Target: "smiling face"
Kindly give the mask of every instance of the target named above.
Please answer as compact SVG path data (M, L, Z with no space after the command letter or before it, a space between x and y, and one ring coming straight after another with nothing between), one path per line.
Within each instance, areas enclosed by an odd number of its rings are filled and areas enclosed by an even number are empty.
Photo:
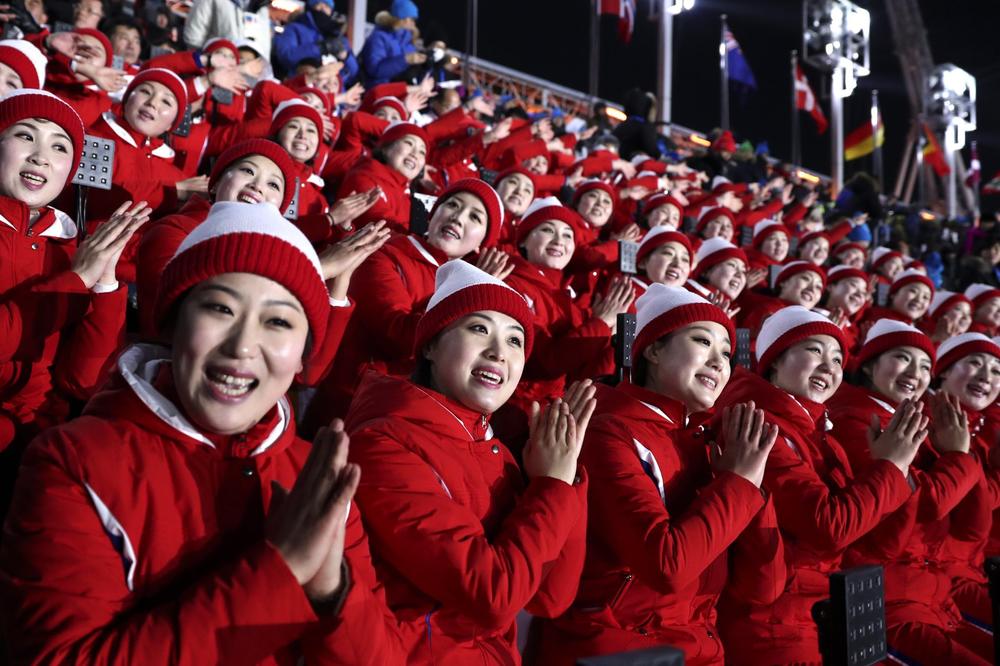
M915 321L924 315L929 307L932 295L927 285L920 283L910 283L898 289L891 299L891 308L895 311L911 320Z
M852 248L842 252L837 255L838 262L844 265L859 269L864 269L865 255L860 249Z
M838 341L830 335L816 335L796 344L784 351L771 367L771 383L793 395L822 404L832 396L840 386L843 376L843 353Z
M890 280L903 269L903 263L901 258L894 257L887 260L878 267L877 272Z
M534 183L526 176L515 172L501 180L497 187L497 191L506 210L513 216L519 216L523 214L530 204L534 197Z
M24 87L21 78L12 68L5 64L0 63L0 97L14 90L18 90Z
M776 262L783 262L788 255L789 245L788 235L782 231L773 231L762 241L760 246L761 252Z
M437 336L424 351L424 356L430 361L432 388L467 407L484 414L491 414L505 404L513 393L521 377L525 359L525 331L518 321L505 314L493 311L482 311L465 316L454 323Z
M701 232L701 237L705 240L715 237L720 237L731 242L734 233L732 221L726 216L718 216L708 221Z
M680 243L671 241L658 247L645 257L638 267L646 276L651 283L658 283L673 287L682 287L687 280L690 272L690 254L687 248Z
M949 322L953 325L956 335L967 332L972 322L970 303L960 302L949 309L941 318Z
M76 166L72 143L66 131L54 123L40 118L28 118L11 125L0 136L0 194L22 202L33 210L46 206L60 194L72 169Z
M680 227L681 217L679 209L672 204L665 204L652 210L647 217L647 224L650 229L660 226L668 226L676 229Z
M717 289L730 300L735 300L742 292L746 285L747 279L747 265L739 259L732 258L711 267L705 275L708 284Z
M530 172L537 175L543 175L547 174L549 169L548 158L544 155L537 155L522 162L522 166Z
M444 252L451 259L459 258L478 250L488 230L488 219L485 207L479 198L468 192L459 192L452 195L438 205L429 223L427 237L430 244Z
M427 150L423 140L413 135L406 135L389 145L385 151L386 165L394 169L409 180L417 178L425 166Z
M575 249L575 238L573 228L568 224L559 220L549 220L540 224L529 233L522 244L527 260L532 264L560 270L566 267L571 259Z
M778 286L780 298L788 302L811 309L819 302L823 292L823 285L822 278L810 270L795 274L782 281Z
M1000 393L1000 359L988 354L976 353L964 357L948 368L942 375L941 389L958 397L964 407L975 411L982 411L994 403Z
M823 237L817 237L802 245L799 249L799 258L819 266L823 265L829 256L829 241Z
M852 277L839 280L831 284L828 289L828 309L838 308L849 316L856 314L865 304L867 297L867 283L859 277Z
M148 137L157 137L169 131L179 112L177 100L167 87L157 82L147 81L137 86L129 95L124 107L124 117L128 124L135 130Z
M315 93L307 91L299 94L305 102L311 107L316 110L322 115L326 114L326 109L321 98Z
M278 282L257 275L245 273L228 273L210 279L193 288L183 299L173 333L173 377L180 404L188 418L205 431L227 435L245 432L261 420L288 390L297 372L301 370L308 333L308 322L300 302Z
M374 112L374 116L387 121L391 123L403 120L398 110L390 105L382 105Z
M990 327L1000 327L1000 298L989 298L978 306L975 311L975 321Z
M214 202L235 201L246 203L258 203L267 202L279 207L283 198L285 186L283 174L275 163L270 159L261 155L250 155L230 165L219 179L214 191Z
M863 371L868 377L875 391L895 404L900 404L904 399L919 400L927 389L931 379L932 361L925 351L911 346L901 346L885 352L864 366Z
M595 189L587 192L582 195L576 207L577 212L593 227L598 228L603 227L610 219L613 209L613 203L611 198L606 191Z
M646 348L642 353L647 365L645 388L684 403L689 413L704 411L712 408L730 378L731 343L727 329L717 322L697 322L677 330Z
M320 135L315 123L311 120L301 117L294 117L280 129L277 135L277 141L289 154L296 161L302 163L309 162L315 155L318 148Z

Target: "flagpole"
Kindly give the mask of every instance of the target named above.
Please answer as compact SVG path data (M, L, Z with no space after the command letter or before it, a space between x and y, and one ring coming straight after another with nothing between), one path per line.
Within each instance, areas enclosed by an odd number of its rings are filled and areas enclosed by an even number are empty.
M730 130L729 95L729 81L728 58L725 35L727 31L726 14L721 14L720 56L721 82L721 118L720 125L723 130Z
M791 50L791 57L791 144L792 148L791 153L793 165L802 166L800 130L800 122L798 110L796 86L797 74L797 50Z
M669 135L669 125L672 119L672 50L673 14L666 10L665 2L659 2L658 73L658 95L659 99L658 120L666 125L662 130Z
M838 77L844 75L841 67L835 67L832 73L830 101L831 107L830 119L831 137L831 193L835 198L843 187L844 162L843 99L838 92L841 88L838 84Z
M873 174L879 185L881 191L884 186L883 179L884 175L883 168L882 150L878 141L878 124L880 112L878 101L878 91L873 89L871 93L871 105L870 118L872 130L873 151L872 154Z
M590 20L590 48L589 93L592 103L598 98L599 94L600 41L600 6L601 0L592 0L592 10Z

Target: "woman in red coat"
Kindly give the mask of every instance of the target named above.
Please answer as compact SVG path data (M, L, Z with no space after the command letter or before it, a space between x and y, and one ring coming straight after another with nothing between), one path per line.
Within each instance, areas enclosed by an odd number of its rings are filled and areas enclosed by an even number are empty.
M727 651L727 663L756 665L765 653L769 664L821 664L817 631L811 612L813 603L829 595L829 574L842 568L844 552L905 502L913 492L906 479L910 464L926 434L926 421L915 407L907 410L871 445L874 462L868 470L853 476L844 449L830 434L825 404L841 384L846 355L841 329L821 315L797 306L788 306L765 320L755 345L756 374L738 369L717 404L727 405L753 400L765 410L767 420L780 428L779 439L768 458L763 487L774 501L790 573L785 591L771 604L733 604L720 613L719 625Z
M858 324L862 334L875 322L881 319L891 319L912 325L927 312L935 291L933 282L923 273L915 269L908 269L897 273L891 283L888 293L888 303L884 306L875 306L868 309Z
M668 287L683 288L687 281L692 267L692 249L690 241L686 235L665 225L657 225L647 232L636 252L636 265L640 276L633 276L631 280L636 289L636 298L640 297L652 284L661 284Z
M496 189L504 206L504 219L498 244L501 248L515 246L516 226L535 197L535 190L533 174L522 167L513 167L500 173L496 181Z
M354 222L359 227L372 221L385 220L393 231L404 234L410 229L410 183L422 173L431 147L427 134L421 127L409 122L401 122L388 126L380 138L371 157L360 160L344 177L338 190L338 198L379 187L381 193L374 205Z
M550 618L569 607L577 588L584 558L587 510L585 473L576 463L594 403L589 382L572 387L565 398L541 410L533 406L531 438L523 456L527 487L510 451L492 434L489 418L514 392L533 344L532 317L522 297L500 281L463 261L450 261L438 269L435 292L417 326L413 344L421 359L411 380L369 373L359 387L348 418L352 460L365 470L356 498L365 515L380 580L384 582L387 602L398 620L408 664L518 664L515 618L521 609Z
M681 228L684 215L684 206L678 199L670 194L660 192L649 196L643 203L643 222L648 230L662 225L671 227L676 230Z
M748 262L744 251L721 237L707 239L698 247L695 257L695 264L691 274L702 288L719 293L731 303L735 302L741 295L748 284Z
M50 93L26 89L10 93L0 101L0 267L0 407L0 452L15 441L24 445L40 430L67 418L70 399L85 400L98 385L103 367L116 350L124 329L126 290L115 280L115 269L122 250L138 227L148 219L149 211L142 203L128 211L129 202L102 228L78 245L78 229L71 217L49 205L69 184L83 149L84 127L73 109ZM16 466L14 459L0 462L5 478L0 480L3 495L7 495ZM0 513L7 504L0 497ZM20 446L9 455L16 459Z
M899 252L883 247L877 247L871 252L869 270L876 275L880 284L891 284L896 275L904 269L903 261L903 257Z
M543 627L538 664L575 664L580 657L621 652L667 644L684 650L686 664L723 664L723 647L715 627L715 606L722 592L746 603L771 603L785 587L783 552L773 507L760 490L767 456L777 437L777 428L764 422L763 412L752 404L732 406L723 416L722 455L709 465L709 446L704 431L684 428L691 414L710 410L729 378L732 341L735 336L732 323L722 310L686 290L653 285L638 302L633 379L599 393L597 414L591 424L581 459L590 474L588 549L580 590L569 612Z
M767 269L775 265L782 265L788 256L790 244L789 239L789 230L783 223L773 220L764 220L754 226L751 246L745 250L752 269Z
M931 436L910 466L910 476L917 490L909 500L852 550L851 558L858 563L881 562L884 568L888 644L896 653L934 663L981 663L992 654L992 643L982 631L965 622L954 600L945 543L952 539L965 540L969 533L985 533L983 522L988 523L985 493L976 490L982 477L978 462L969 450L970 438L967 419L956 397L941 392L931 397ZM870 433L888 429L893 416L922 398L931 381L936 346L930 338L912 326L884 318L871 327L855 361L855 384L843 383L829 403L834 437L843 444L854 474L862 474L875 462L868 443Z
M862 270L845 265L838 265L829 269L827 274L828 284L825 297L821 305L829 314L831 318L840 323L848 350L853 351L859 347L862 341L858 339L858 330L857 321L863 316L870 294L870 276Z
M223 203L187 238L165 270L157 304L158 320L171 347L136 345L122 353L113 382L90 402L85 416L48 431L31 444L23 462L0 556L7 642L15 661L110 663L297 663L400 663L402 657L394 620L374 591L376 583L357 509L349 507L361 470L347 463L347 440L339 423L322 433L312 445L296 436L293 411L284 395L314 348L323 345L328 300L317 257L305 237L268 205Z
M432 210L428 233L423 238L412 234L395 236L359 267L350 289L350 295L356 307L331 373L321 386L306 414L304 430L308 432L329 421L332 415L344 416L365 368L389 374L409 375L415 366L413 339L415 328L434 290L434 276L439 266L450 260L464 257L494 246L498 238L502 210L498 195L487 183L477 179L465 179L455 183L441 194ZM478 256L479 265L496 276L503 277L510 273L502 254L489 250Z
M783 265L776 276L773 290L774 296L767 295L752 291L744 291L737 304L741 308L737 320L738 326L750 329L751 337L755 338L763 323L768 317L785 307L793 305L811 309L819 303L826 285L826 275L824 269L810 262L797 260Z
M205 184L203 176L187 179L174 164L175 151L160 138L177 128L183 117L187 101L185 85L177 75L168 70L153 68L141 72L130 82L123 95L121 104L117 111L106 111L87 132L114 142L115 150L111 190L92 189L89 195L87 213L89 220L107 219L124 200L147 201L154 213L165 214L175 211L183 201L196 192L204 192ZM128 281L134 281L134 275L122 276Z
M534 201L518 228L517 242L521 255L514 260L514 269L506 282L524 296L534 316L534 330L537 350L526 366L524 376L515 394L498 418L497 428L514 447L522 443L527 432L528 416L532 402L554 399L563 393L568 382L612 373L613 367L611 337L615 328L618 314L627 312L634 299L634 290L626 279L614 280L606 294L595 299L591 308L579 304L565 270L574 255L582 221L574 210L561 205L553 196Z
M973 321L970 327L970 331L982 333L992 338L1000 333L1000 290L990 284L974 283L966 288L964 295L971 301L973 308Z
M945 340L968 331L972 323L972 302L962 293L936 289L932 298L925 317L919 322L919 327L938 344Z

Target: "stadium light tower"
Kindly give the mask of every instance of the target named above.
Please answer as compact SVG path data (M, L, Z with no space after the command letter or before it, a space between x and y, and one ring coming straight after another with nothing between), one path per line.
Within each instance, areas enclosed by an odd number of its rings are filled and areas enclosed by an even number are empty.
M693 9L696 0L660 0L660 18L658 48L658 97L659 101L658 120L668 125L671 121L672 91L672 44L673 18L684 11Z
M952 64L943 64L935 67L927 79L924 97L924 109L929 120L937 127L944 129L944 148L949 169L947 185L947 206L949 218L955 219L957 211L957 182L956 155L965 144L965 134L973 131L977 128L976 113L976 79L966 71Z
M868 11L846 0L803 0L803 60L816 67L830 72L832 77L830 122L831 128L831 173L835 193L841 189L843 182L843 100L852 94L859 78L866 76L870 73L870 15Z

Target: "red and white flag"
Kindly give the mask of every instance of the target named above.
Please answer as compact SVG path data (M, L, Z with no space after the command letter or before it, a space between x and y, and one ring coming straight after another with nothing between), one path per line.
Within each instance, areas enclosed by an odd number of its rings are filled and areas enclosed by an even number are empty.
M966 174L965 184L974 190L978 187L981 177L981 163L978 155L977 142L973 141L970 147L970 167Z
M626 44L630 42L634 31L636 11L635 0L601 0L599 13L603 15L613 15L618 17L618 35L620 40Z
M796 64L796 71L794 85L796 104L797 109L808 112L816 123L818 133L823 134L826 130L828 126L827 120L816 100L815 96L803 71L800 65Z

